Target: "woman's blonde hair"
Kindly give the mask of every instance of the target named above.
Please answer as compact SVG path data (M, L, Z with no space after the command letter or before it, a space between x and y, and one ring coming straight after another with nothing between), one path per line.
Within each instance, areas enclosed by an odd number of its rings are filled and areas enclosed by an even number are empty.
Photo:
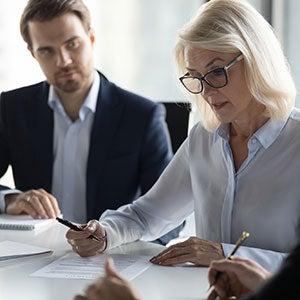
M286 117L294 105L296 93L295 85L291 76L288 64L284 55L280 44L268 22L246 1L238 0L213 0L201 6L195 17L182 28L179 32L179 37L174 51L176 63L180 77L186 72L186 66L184 56L185 47L188 45L214 51L226 53L236 53L241 52L244 58L245 74L246 81L249 89L254 98L265 106L267 116L274 119L282 119ZM201 94L196 94L194 98L199 109L201 122L207 130L213 132L220 123L209 106L204 100Z

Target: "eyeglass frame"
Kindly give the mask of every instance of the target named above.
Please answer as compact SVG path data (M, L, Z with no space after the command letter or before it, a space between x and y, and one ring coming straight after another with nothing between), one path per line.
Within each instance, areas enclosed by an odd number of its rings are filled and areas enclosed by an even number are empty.
M191 93L196 94L202 93L204 86L203 81L207 83L210 87L216 88L220 88L225 87L228 83L229 76L228 73L228 69L244 58L243 55L244 54L239 54L238 56L223 67L218 67L209 71L202 76L199 76L185 75L179 78L180 81L185 88L187 90ZM217 71L215 70L222 69L225 75L226 80L224 85L216 87L217 86L214 86L204 78L211 73ZM183 80L187 78L192 78L200 80L201 88L199 92L194 92L188 89L184 83Z

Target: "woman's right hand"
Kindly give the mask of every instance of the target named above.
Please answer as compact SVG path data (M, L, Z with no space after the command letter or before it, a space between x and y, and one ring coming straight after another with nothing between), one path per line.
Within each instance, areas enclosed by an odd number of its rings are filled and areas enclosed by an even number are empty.
M102 253L106 248L106 232L103 226L96 220L92 220L85 224L78 225L83 231L76 231L71 229L67 231L66 236L68 242L72 247L74 252L78 253L80 256L84 257L93 256ZM100 239L100 241L96 241L88 237L92 234Z

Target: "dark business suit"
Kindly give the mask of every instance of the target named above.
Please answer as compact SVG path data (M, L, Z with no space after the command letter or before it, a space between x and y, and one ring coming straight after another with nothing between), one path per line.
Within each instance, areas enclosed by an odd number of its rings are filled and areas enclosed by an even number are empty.
M119 88L101 75L100 88L91 135L87 167L86 189L87 215L88 220L97 219L107 209L115 209L130 202L146 192L155 182L172 157L171 148L167 128L164 120L165 114L164 108L158 104ZM45 81L37 84L3 93L1 95L0 120L0 177L6 172L8 165L12 166L16 188L23 191L42 188L51 193L53 160L53 110L47 105L49 86Z

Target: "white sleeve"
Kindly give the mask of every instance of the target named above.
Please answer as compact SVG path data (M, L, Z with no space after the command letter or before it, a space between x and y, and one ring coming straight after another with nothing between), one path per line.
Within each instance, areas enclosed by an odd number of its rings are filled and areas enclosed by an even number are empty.
M107 250L119 245L140 239L145 240L153 240L168 232L182 223L184 219L192 213L194 209L194 204L190 177L188 153L188 140L186 140L178 150L172 160L153 187L143 196L132 203L121 207L117 211L109 210L105 211L100 218L100 223L105 227L107 234Z
M266 269L272 272L273 272L277 271L288 254L286 253L282 253L269 250L251 247L241 246L237 251L235 255L236 256L253 260L260 264L261 265ZM225 257L226 257L230 254L234 247L234 245L230 244L222 243L222 246Z
M12 194L20 193L21 191L14 189L6 189L8 190L4 190L0 191L0 213L5 213L5 195Z

